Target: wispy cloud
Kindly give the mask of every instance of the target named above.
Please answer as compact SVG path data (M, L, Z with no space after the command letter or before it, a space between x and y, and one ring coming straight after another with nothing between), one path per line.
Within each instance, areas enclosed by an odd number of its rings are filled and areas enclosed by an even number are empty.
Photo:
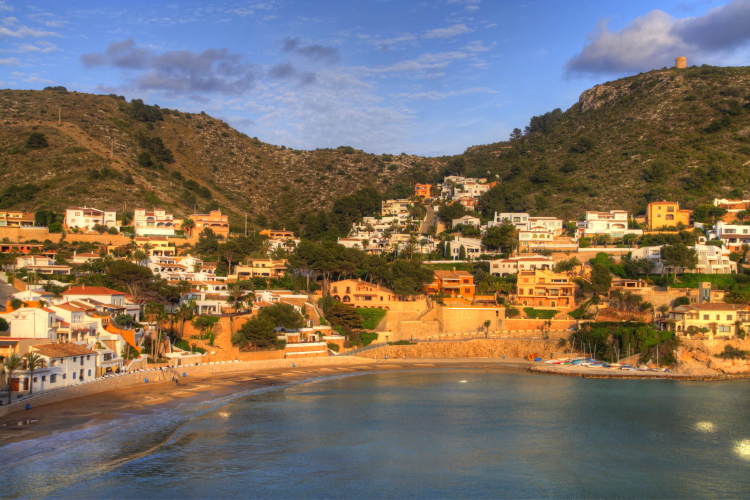
M430 71L445 68L454 61L466 59L469 56L465 53L456 51L457 52L427 53L423 54L415 59L401 61L389 66L380 66L372 68L364 68L363 71L371 73L406 73Z
M475 30L469 28L464 24L455 24L447 28L440 28L431 30L427 32L423 36L423 38L431 39L440 38L449 38L463 34L470 33Z
M702 16L677 19L662 11L656 10L634 20L621 30L614 32L608 29L606 20L601 21L593 33L588 36L590 41L581 52L569 60L566 66L567 75L594 74L617 74L641 71L673 65L675 56L686 55L693 62L703 62L719 60L748 45L750 38L750 0L735 0L726 5L712 9Z
M48 53L53 52L59 50L57 46L49 42L43 41L39 41L34 44L21 44L17 46L17 51L23 53L30 53L34 52L41 53Z
M7 3L3 1L0 1L0 11L12 11L14 10L12 6L7 5Z
M18 38L35 37L57 37L61 36L59 33L40 30L17 24L17 19L12 17L3 19L5 25L0 27L0 40L6 37Z
M479 93L489 93L491 94L498 93L498 91L484 87L473 87L475 88L470 88L452 91L431 91L412 93L404 93L395 95L394 97L410 99L411 100L428 100L437 101L447 99L453 97Z
M47 84L52 83L56 83L52 80L39 77L38 74L34 73L12 72L10 76L14 79L22 81L26 83L43 83Z
M5 59L0 59L0 65L11 65L18 66L22 63L16 58L3 58Z

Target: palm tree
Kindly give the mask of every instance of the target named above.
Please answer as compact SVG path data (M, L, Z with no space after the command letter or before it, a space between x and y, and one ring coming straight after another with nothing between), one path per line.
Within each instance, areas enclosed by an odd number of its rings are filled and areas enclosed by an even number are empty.
M236 313L239 307L239 306L243 301L246 295L246 291L243 285L239 282L235 282L227 284L227 289L230 300L228 302L234 303L233 304L234 309Z
M16 354L13 354L5 360L4 364L4 368L6 373L6 377L8 390L8 405L12 402L11 398L12 390L12 381L14 373L22 368L22 358Z
M161 340L161 324L167 317L166 309L162 304L155 302L150 302L146 304L144 309L145 315L150 323L154 323L156 326L156 339L152 338L152 355L158 360Z
M182 227L183 231L187 231L189 237L192 237L192 233L194 228L195 228L195 222L192 218L187 218L183 220Z
M38 369L44 368L46 364L46 360L39 354L35 352L30 352L26 354L25 353L24 358L26 362L26 367L30 374L30 386L29 395L33 394L34 371Z
M179 325L179 337L182 338L184 330L184 323L192 318L194 314L194 310L196 303L194 299L191 299L187 302L183 302L179 307L175 313L176 318L178 319Z
M662 317L666 317L667 313L669 310L670 309L668 305L664 304L660 306L659 305L658 309L662 316Z

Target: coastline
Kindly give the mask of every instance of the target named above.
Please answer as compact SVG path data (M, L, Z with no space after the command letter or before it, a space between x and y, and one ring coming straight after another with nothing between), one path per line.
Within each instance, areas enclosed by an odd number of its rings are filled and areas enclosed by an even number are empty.
M322 377L399 370L462 369L504 369L527 370L535 363L520 359L478 358L450 359L409 359L379 360L351 357L347 358L308 358L308 360L328 359L326 364L306 364L303 359L295 360L295 367L291 367L291 362L286 362L283 367L262 366L225 373L195 374L179 379L179 384L175 384L165 374L164 381L152 382L118 388L35 406L28 410L15 411L0 418L0 449L7 445L82 429L106 422L152 413L159 410L175 408L183 404L199 404L268 387L285 387L293 384L306 383ZM142 376L154 376L146 372Z
M153 382L130 385L32 406L31 410L20 410L9 413L0 419L0 448L12 444L83 429L106 422L149 414L161 410L172 409L184 404L199 404L247 393L269 387L285 388L292 385L311 382L324 377L402 370L468 369L473 370L503 369L520 370L534 374L589 378L689 381L713 381L739 379L749 377L730 375L698 376L668 372L616 371L600 368L564 367L544 365L518 358L434 358L374 359L357 357L337 358L312 358L295 360L295 367L287 360L283 363L256 362L249 366L227 366L231 371L207 373L205 366L189 367L201 370L179 379L179 385L170 380L169 373L149 372L139 373L140 377L152 377Z

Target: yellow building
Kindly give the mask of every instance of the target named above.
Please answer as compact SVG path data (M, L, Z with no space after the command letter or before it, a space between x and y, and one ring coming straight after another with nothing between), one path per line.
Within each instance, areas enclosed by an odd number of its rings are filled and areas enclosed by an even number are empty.
M234 276L238 280L243 280L256 277L271 278L276 278L283 277L288 267L288 261L285 259L275 260L270 258L262 259L256 259L248 258L244 264L237 264L234 268Z
M680 224L686 227L690 226L690 218L693 211L679 208L679 203L667 201L649 202L647 209L647 222L649 230L653 230L668 227L674 227Z
M750 310L743 304L711 303L702 303L677 306L669 311L667 318L658 319L657 322L661 330L672 330L680 334L689 333L705 329L709 338L716 336L725 336L731 339L735 336L738 326L747 329L750 323Z
M224 238L228 238L229 234L229 229L228 216L222 214L220 210L214 210L216 211L211 211L207 214L192 214L188 217L193 220L195 224L195 234L198 234L206 228L210 228L218 236Z
M538 269L531 271L522 271L518 274L516 298L516 302L523 306L544 309L565 309L575 307L575 292L577 286L567 274L555 273L551 271Z

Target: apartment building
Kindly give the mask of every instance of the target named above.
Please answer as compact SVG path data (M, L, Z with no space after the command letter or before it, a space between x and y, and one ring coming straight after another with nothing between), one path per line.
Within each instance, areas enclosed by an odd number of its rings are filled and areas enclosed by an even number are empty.
M217 236L224 238L228 238L230 232L229 227L228 216L222 214L220 210L214 210L216 211L211 211L207 214L192 214L187 217L193 220L195 224L194 234L198 234L206 228L210 228Z
M692 210L680 209L679 203L667 201L650 202L647 207L647 226L649 230L655 230L667 227L674 227L681 225L686 227L690 226L690 219L692 214Z
M568 275L540 269L518 272L517 290L515 296L516 302L524 306L542 309L567 309L575 307L575 292L577 286Z
M70 207L66 209L66 214L64 223L64 227L69 229L76 228L84 230L90 230L96 225L100 225L110 227L116 227L116 210L102 210L85 206L83 207Z
M168 214L165 210L157 209L150 211L143 209L136 209L134 212L133 225L137 236L174 236L176 230L181 226L181 221L174 220L173 214Z

